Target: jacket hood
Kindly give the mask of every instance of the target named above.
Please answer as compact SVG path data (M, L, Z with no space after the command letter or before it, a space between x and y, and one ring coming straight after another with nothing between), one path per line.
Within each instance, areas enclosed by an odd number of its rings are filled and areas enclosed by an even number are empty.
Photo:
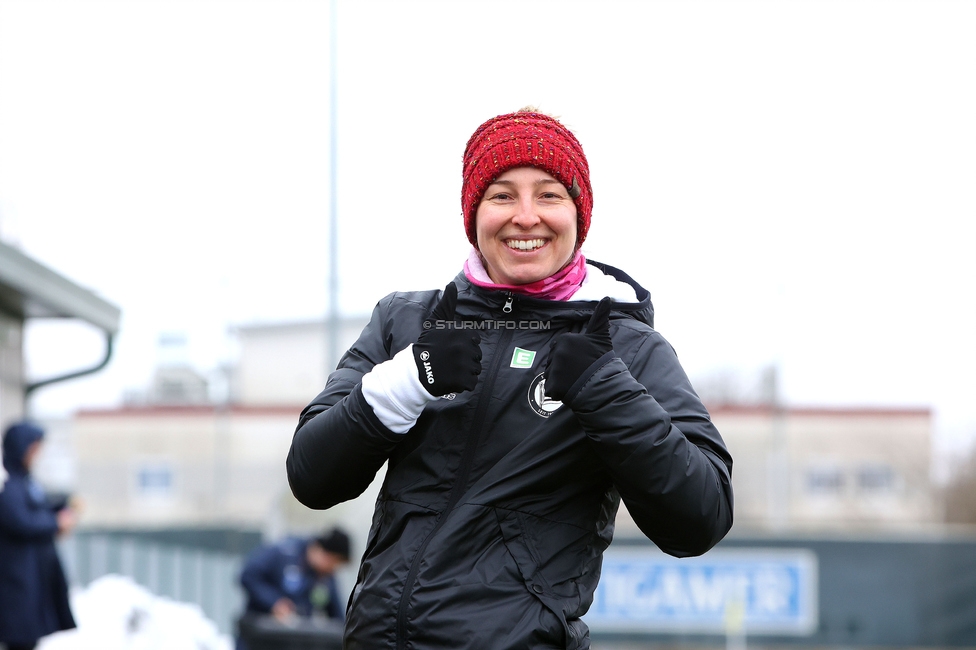
M12 425L6 430L3 440L3 467L12 474L27 474L27 469L22 462L29 446L44 437L44 431L36 425L28 422L20 422Z
M513 294L507 291L487 289L471 284L462 270L454 279L459 289L459 307L483 315L487 318L501 319L500 311L509 297L513 296L518 318L566 318L572 320L588 320L596 301L554 301L535 298L519 294ZM614 302L611 318L632 318L653 327L654 313L650 292L622 270L587 258L587 264L620 282L628 284L634 289L638 302Z

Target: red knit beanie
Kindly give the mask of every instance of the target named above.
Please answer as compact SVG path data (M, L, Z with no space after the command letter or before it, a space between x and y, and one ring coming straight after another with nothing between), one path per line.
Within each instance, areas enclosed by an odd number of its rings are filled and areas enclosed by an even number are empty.
M576 249L581 246L588 232L592 209L592 191L587 160L580 144L574 135L557 120L544 114L527 111L520 111L495 117L479 126L467 143L463 160L462 206L466 233L470 242L477 247L475 220L477 208L488 186L509 169L526 166L539 168L550 174L567 188L576 205L578 218Z

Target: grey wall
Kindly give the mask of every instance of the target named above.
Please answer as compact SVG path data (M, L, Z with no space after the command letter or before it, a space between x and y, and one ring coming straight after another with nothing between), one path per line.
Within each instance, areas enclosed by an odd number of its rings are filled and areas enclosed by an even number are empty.
M0 310L0 433L10 424L24 417L24 370L22 346L23 328L23 319Z

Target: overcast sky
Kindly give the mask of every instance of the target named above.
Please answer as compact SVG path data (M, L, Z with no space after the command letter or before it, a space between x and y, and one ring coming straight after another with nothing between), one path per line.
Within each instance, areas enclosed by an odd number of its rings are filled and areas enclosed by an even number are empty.
M931 0L582 2L505 1L427 2L340 0L338 12L338 186L340 305L345 314L365 314L389 290L443 287L468 253L460 216L460 163L465 141L484 119L531 103L561 118L580 138L591 165L595 206L584 254L624 269L653 293L658 328L673 344L692 379L779 365L785 397L793 404L933 407L941 446L976 440L976 190L976 2ZM94 377L40 390L33 404L38 415L117 403L124 390L144 388L154 367L160 333L185 332L192 362L204 372L234 357L228 326L322 317L327 307L329 184L329 3L324 2L0 0L0 237L122 308L121 331L111 366ZM93 364L102 354L100 337L80 326L34 324L26 341L29 372L35 379Z

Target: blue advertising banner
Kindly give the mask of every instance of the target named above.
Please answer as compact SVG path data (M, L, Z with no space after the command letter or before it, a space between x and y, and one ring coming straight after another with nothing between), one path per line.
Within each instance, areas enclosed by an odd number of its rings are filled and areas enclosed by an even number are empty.
M655 548L616 549L610 548L605 554L601 579L585 621L593 631L667 633L772 634L808 635L816 631L818 622L818 568L816 555L805 549L748 549L714 550L701 557L678 559L664 554Z

